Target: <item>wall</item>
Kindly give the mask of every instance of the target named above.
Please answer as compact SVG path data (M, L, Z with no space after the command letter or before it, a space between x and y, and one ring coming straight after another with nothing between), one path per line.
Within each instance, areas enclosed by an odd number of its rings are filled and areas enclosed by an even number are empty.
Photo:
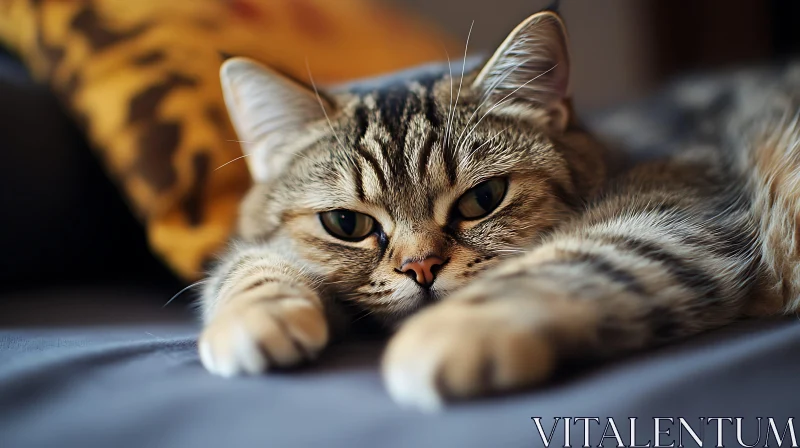
M596 108L641 96L653 86L652 61L649 49L653 47L647 27L647 3L640 0L562 0L560 8L567 24L571 40L573 72L571 84L577 106L583 110ZM391 0L396 4L416 10L441 25L462 41L466 39L471 21L475 21L469 47L470 53L491 52L520 21L551 3L540 0ZM459 57L451 55L452 60Z

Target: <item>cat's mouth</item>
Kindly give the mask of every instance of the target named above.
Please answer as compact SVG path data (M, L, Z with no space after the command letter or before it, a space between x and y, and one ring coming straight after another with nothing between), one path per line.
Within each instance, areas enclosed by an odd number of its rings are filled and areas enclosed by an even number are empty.
M439 300L440 298L436 291L430 289L422 288L418 294L418 300L421 306L425 306L426 304L433 303Z
M447 291L442 290L434 288L421 288L414 298L416 305L417 310L434 304L443 300L447 296Z
M384 305L374 304L373 306L367 305L367 309L372 308L374 315L372 316L387 324L398 323L410 315L415 313L422 309L441 301L450 293L450 289L438 288L434 284L430 289L423 286L406 284L397 289L393 290L393 299L390 304L386 303Z
M408 316L417 312L422 309L441 301L444 296L443 291L438 291L433 288L418 288L418 290L402 299L403 305L399 309L395 309L392 315L392 319L401 320Z

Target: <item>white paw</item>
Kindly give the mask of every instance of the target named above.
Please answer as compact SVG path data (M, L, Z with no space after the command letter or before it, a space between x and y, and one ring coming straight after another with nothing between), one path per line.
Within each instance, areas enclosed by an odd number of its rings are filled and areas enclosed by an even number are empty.
M226 377L244 374L257 374L275 367L289 367L315 358L328 342L328 327L322 310L307 299L288 297L247 302L237 306L230 304L211 320L202 333L198 345L201 360L206 369L212 373Z
M398 403L426 411L437 411L449 400L462 399L529 386L542 381L548 377L554 366L552 346L536 332L532 319L520 319L514 301L500 301L491 303L446 303L430 308L411 318L390 341L383 362L383 376L389 393Z

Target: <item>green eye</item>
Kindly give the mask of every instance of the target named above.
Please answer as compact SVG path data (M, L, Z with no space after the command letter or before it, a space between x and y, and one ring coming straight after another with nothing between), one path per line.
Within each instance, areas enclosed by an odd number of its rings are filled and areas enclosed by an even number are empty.
M326 231L332 235L343 240L356 241L363 239L371 233L376 225L373 218L364 214L348 210L335 210L319 214L321 222Z
M465 219L477 219L485 216L492 212L500 203L504 197L507 187L507 181L502 178L494 178L480 184L465 193L458 201L457 205L460 215Z

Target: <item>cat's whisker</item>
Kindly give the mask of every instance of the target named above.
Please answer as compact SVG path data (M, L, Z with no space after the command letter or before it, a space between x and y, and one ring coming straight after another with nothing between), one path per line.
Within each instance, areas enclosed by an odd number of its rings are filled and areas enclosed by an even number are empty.
M457 108L461 90L462 88L465 71L466 61L468 50L469 42L474 25L474 19L470 26L468 34L466 41L464 53L464 58L462 64L462 69L458 90L453 108L448 120L446 131L445 143L449 144L450 140L450 136L452 129L452 123L455 116L455 112Z
M232 163L236 161L244 158L250 155L251 154L244 154L244 155L237 157L228 162L227 162L220 166L215 169L214 171L218 170L226 166L227 165Z
M203 279L191 284L182 289L166 302L162 307L163 308L167 306L184 292L194 287L207 283L208 281L207 279Z
M530 58L522 61L515 65L509 67L503 76L495 80L490 86L486 88L485 92L482 96L482 100L470 116L465 123L457 141L456 147L460 146L463 137L472 121L475 117L482 109L485 103L489 100L491 92L501 83L517 69L530 61Z
M244 154L234 159L224 163L213 170L215 171L238 160L242 159L251 155L252 154ZM307 156L298 152L294 152L291 157L301 157L305 159L313 162L314 160ZM285 153L285 150L274 150L273 152L276 154ZM253 143L251 142L242 142L245 143ZM233 139L229 141L234 141Z
M478 121L472 128L469 133L464 137L467 141L477 127L482 121L485 117L489 115L493 110L501 105L507 101L512 95L532 82L536 80L545 75L556 68L559 64L555 64L554 66L531 79L519 86L504 97L492 106Z
M485 142L476 148L471 151L468 155L460 160L459 164L459 168L463 170L474 154L485 146L493 141L497 137L512 127L510 125L498 132Z
M453 79L451 61L449 55L449 53L445 47L445 53L447 58L448 64L449 75L450 83L450 94L448 114L448 119L453 112ZM440 137L440 145L444 146L445 139L446 137L446 133L442 133Z
M360 316L355 318L352 322L355 323L376 313L378 311L375 309L368 309L361 315Z
M510 75L523 66L531 62L535 58L525 58L516 64L510 65L505 69L502 75L497 77L485 90L483 97L483 101L481 105L487 101L493 91L502 83L507 80Z
M329 128L348 162L355 166L360 171L361 169L359 164L346 148L340 137L336 132L332 124L331 120L320 95L319 90L314 80L312 75L308 58L305 59L308 76L318 102L327 122Z
M479 146L475 148L465 157L461 158L458 164L459 169L466 172L466 169L472 161L474 154L485 146L490 143L501 134L511 128L509 126L494 135L485 142ZM495 147L491 149L496 149Z
M214 171L218 170L229 164L246 157L250 156L252 154L245 154L235 158L231 160L216 168ZM254 141L233 140L227 140L225 141L241 143L254 144L258 142L252 142ZM306 160L313 161L312 159L298 152L296 152L291 156L295 156L305 158ZM277 154L277 153L281 153L286 152L282 149L272 151Z
M326 119L328 125L334 137L337 141L341 149L346 152L345 146L339 137L334 128L331 120L320 95L319 90L312 75L308 58L306 58L305 62L309 79L315 94L316 98L321 109Z

